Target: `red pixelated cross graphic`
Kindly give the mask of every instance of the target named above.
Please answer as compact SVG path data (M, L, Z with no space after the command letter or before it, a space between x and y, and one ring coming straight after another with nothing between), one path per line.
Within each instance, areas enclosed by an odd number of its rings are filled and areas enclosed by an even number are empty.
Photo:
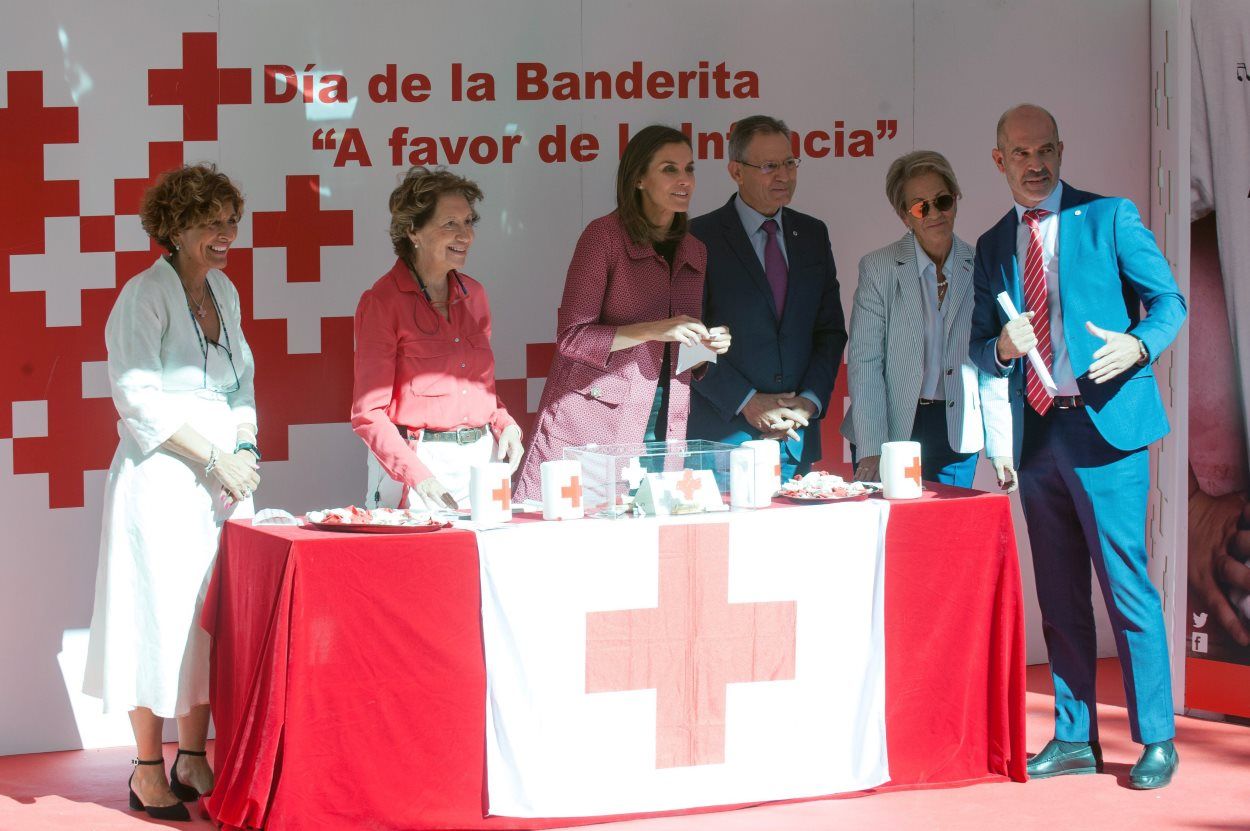
M659 534L659 603L657 608L588 613L587 620L586 693L655 689L657 693L656 767L667 768L723 763L725 755L726 688L728 684L795 679L796 602L728 603L729 524L719 524L661 526Z
M687 502L693 500L695 491L700 490L702 486L702 482L694 476L693 471L686 469L682 477L674 487L681 492Z
M0 109L0 219L0 257L9 254L45 254L44 218L49 217L77 216L79 203L78 182L69 180L49 181L44 179L44 151L47 144L70 144L78 142L78 109L74 107L45 107L43 103L43 74L39 71L8 71L7 76L8 106Z
M183 109L183 141L214 141L218 139L218 106L251 104L251 70L247 68L220 69L217 65L217 34L212 32L183 33L183 67L179 69L148 69L148 101L150 105L181 105Z
M561 488L561 496L569 500L572 507L576 508L581 507L582 489L579 476L575 475L571 477L569 485L565 486Z
M920 457L914 457L913 461L908 467L904 469L904 475L910 478L915 482L917 486L921 486L922 467Z
M253 215L253 247L283 247L287 251L286 278L288 282L318 282L320 278L320 247L325 246L348 246L353 244L353 223L351 210L321 210L319 176L315 175L286 176L286 211L258 212Z
M499 503L501 510L508 511L511 509L510 500L510 479L503 479L499 487L491 492L492 499Z
M138 214L143 193L154 184L161 173L180 167L184 162L183 142L150 142L148 146L148 174L146 178L126 178L114 180L114 212L119 215Z

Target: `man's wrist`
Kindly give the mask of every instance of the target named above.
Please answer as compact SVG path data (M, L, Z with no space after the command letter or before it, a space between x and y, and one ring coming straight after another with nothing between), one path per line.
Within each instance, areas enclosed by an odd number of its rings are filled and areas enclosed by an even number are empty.
M1142 338L1135 335L1131 335L1138 343L1139 356L1135 366L1142 367L1146 366L1150 363L1151 357L1149 349Z

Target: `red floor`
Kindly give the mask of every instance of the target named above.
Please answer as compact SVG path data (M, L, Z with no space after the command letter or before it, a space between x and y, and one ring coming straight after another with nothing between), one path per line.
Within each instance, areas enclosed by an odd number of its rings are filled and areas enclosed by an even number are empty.
M1116 661L1102 661L1099 715L1107 772L1098 776L1066 777L1023 784L985 784L961 788L876 794L868 797L768 806L731 812L618 823L603 827L615 831L822 831L826 829L1038 829L1070 831L1132 829L1192 829L1196 831L1250 830L1250 728L1184 718L1178 719L1178 739L1182 763L1176 780L1167 789L1141 793L1126 788L1128 770L1139 751L1130 741ZM125 785L132 749L114 749L0 757L0 831L86 831L142 828L160 824L126 810ZM1051 690L1044 666L1029 668L1028 733L1030 751L1037 751L1051 735ZM192 810L197 819L190 824L168 823L172 828L205 829L214 827ZM166 757L172 759L174 748L167 747Z

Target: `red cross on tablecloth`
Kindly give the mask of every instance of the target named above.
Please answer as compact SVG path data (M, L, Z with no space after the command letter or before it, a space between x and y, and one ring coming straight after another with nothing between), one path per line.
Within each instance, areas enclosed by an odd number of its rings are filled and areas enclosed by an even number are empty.
M320 247L325 246L347 246L353 244L353 223L351 210L321 210L319 175L292 175L286 177L286 211L259 211L253 214L253 244L254 248L281 247L287 249L286 278L288 282L316 282L320 280Z
M904 475L912 479L918 487L921 486L922 468L920 457L914 457L912 461L908 467L904 469Z
M681 492L687 502L692 501L694 496L695 491L700 490L702 486L702 481L694 476L694 472L690 469L686 469L681 478L674 487Z
M730 684L795 678L796 602L728 603L729 529L728 523L702 525L669 525L659 529L659 607L587 614L586 692L590 693L656 689L656 767L665 768L723 763L725 758L726 686Z
M576 508L581 507L582 489L579 476L575 475L571 477L568 485L561 488L561 496L569 500L572 507Z
M8 71L7 76L7 106L0 109L0 211L0 257L9 254L45 254L44 218L77 216L79 208L79 190L76 180L45 180L45 146L51 144L72 144L78 142L78 109L72 106L46 107L43 102L43 73L39 71Z
M505 479L501 481L499 488L492 490L491 495L493 500L499 503L501 510L508 511L511 509L510 500L510 479Z
M150 105L181 105L183 109L183 141L214 141L218 139L218 105L251 104L251 70L247 68L217 68L217 34L213 32L182 33L183 67L178 69L148 69L148 100Z

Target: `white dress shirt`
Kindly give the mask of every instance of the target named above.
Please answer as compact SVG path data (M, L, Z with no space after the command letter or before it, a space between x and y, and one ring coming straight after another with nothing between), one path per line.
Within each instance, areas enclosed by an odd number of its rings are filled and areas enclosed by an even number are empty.
M1056 396L1072 396L1080 394L1068 353L1064 336L1064 323L1060 292L1060 265L1058 253L1059 215L1063 186L1061 181L1047 198L1033 208L1051 212L1039 222L1042 245L1043 265L1046 281L1052 355L1051 373L1057 387ZM1031 237L1031 228L1023 219L1024 212L1031 209L1016 203L1015 206L1019 223L1017 230L1017 258L1023 290L1024 266ZM1079 320L1075 325L1084 325Z
M913 235L917 266L919 271L924 302L925 327L923 340L924 346L924 363L920 398L938 400L945 397L942 387L942 360L945 311L938 301L937 272L936 266ZM942 269L943 275L949 280L952 268L953 244Z

